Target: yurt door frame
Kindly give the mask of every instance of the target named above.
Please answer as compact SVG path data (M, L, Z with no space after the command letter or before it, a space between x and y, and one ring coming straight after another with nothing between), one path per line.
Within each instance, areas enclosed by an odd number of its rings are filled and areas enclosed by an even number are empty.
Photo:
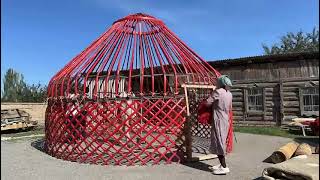
M213 154L209 154L200 156L192 156L192 127L190 110L190 106L188 92L193 89L199 89L201 92L201 89L208 89L215 90L216 88L217 87L213 85L195 84L182 84L181 87L184 88L185 99L186 105L186 110L187 116L185 125L186 125L185 129L186 145L186 151L187 161L197 161L210 159L218 157L217 156Z

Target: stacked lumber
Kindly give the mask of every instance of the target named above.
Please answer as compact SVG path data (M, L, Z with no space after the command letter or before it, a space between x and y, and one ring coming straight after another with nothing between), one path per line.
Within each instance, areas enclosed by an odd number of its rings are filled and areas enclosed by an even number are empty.
M19 109L2 109L1 112L1 131L13 129L23 129L36 126L37 122L35 121L31 121L31 117L30 114L23 110Z

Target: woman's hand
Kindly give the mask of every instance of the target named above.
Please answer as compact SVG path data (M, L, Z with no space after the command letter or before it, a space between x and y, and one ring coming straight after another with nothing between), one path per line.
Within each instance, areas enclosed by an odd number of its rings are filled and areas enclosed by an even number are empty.
M214 100L211 96L208 98L207 99L205 102L205 103L207 106L211 106L214 101Z

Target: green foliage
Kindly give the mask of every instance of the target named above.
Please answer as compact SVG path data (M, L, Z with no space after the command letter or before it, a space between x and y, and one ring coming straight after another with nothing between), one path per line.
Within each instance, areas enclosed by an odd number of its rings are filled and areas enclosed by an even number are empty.
M310 33L304 33L300 31L295 34L291 32L288 33L284 36L282 36L279 43L274 44L270 47L264 44L262 46L264 50L264 53L268 55L275 54L295 53L296 52L310 52L319 51L319 29L314 28L312 32Z
M46 86L42 86L41 84L34 85L36 84L28 85L24 80L24 79L23 75L17 72L10 68L11 69L8 69L4 77L3 84L3 90L2 94L1 101L6 102L43 102L46 98Z
M239 126L235 126L234 129L235 132L247 133L252 134L258 134L263 135L276 136L292 138L303 136L301 135L291 134L289 131L281 129L282 128L276 127L259 127ZM302 134L301 132L300 134Z
M22 102L44 102L46 98L47 90L46 92L47 87L40 84L34 85L36 84L31 84L33 85L27 85L26 91L25 89L22 100Z

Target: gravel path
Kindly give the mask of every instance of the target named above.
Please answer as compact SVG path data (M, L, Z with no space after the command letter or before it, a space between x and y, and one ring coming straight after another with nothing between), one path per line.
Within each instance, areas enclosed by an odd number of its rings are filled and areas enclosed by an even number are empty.
M43 180L51 179L58 180L93 180L97 179L112 180L172 180L176 179L189 180L206 180L210 179L233 180L242 180L255 179L259 177L263 169L270 164L261 162L265 159L275 150L280 146L292 140L290 139L278 137L236 133L238 143L235 143L235 148L233 153L227 156L227 163L231 171L228 175L214 176L208 168L208 165L218 164L218 159L216 159L183 165L183 164L160 165L137 167L139 166L130 167L122 166L118 167L112 166L106 166L82 164L60 160L52 157L31 146L36 140L34 139L21 139L13 141L1 141L1 179L8 180L18 180L22 179Z

